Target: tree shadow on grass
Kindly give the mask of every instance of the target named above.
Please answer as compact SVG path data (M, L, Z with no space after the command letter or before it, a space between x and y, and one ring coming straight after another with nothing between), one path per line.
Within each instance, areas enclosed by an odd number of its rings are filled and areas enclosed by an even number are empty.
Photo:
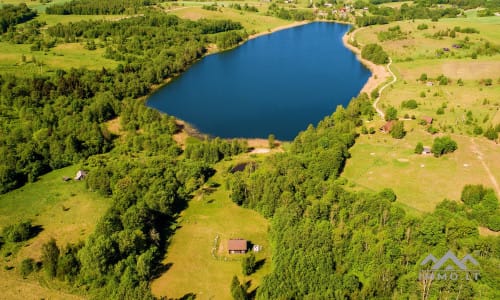
M158 278L166 272L172 267L173 263L168 263L166 264L162 264L158 265L156 269L155 270L154 274L151 279L152 280L153 280Z
M266 261L265 257L264 259L263 259L256 261L255 265L254 272L258 271L261 267L262 268Z
M29 239L31 239L39 235L44 229L42 225L34 225L36 226L31 226L29 234Z

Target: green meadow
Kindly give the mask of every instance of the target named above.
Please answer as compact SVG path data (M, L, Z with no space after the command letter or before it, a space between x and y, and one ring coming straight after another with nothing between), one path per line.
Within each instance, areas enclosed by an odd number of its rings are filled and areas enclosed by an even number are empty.
M230 292L230 284L233 276L237 275L241 282L250 282L250 292L258 285L264 275L269 272L271 255L267 234L269 222L256 211L240 207L231 201L229 193L225 186L227 171L239 161L253 160L255 156L242 155L235 161L228 161L220 163L217 168L217 174L190 200L188 208L182 212L176 233L171 240L164 263L168 270L163 275L152 282L152 291L157 297L165 296L177 298L193 293L201 299L231 299ZM256 253L257 261L263 264L255 273L249 276L243 276L241 264L244 254L227 254L227 243L230 238L243 238L254 244L263 245L263 251ZM212 189L208 186L219 186Z
M68 243L77 243L86 239L93 231L97 222L109 205L110 199L104 198L95 193L88 191L84 181L62 181L63 177L69 177L73 178L78 170L78 166L71 166L45 174L38 181L26 185L18 189L0 196L0 230L9 225L25 220L31 220L33 225L41 231L34 237L25 242L13 244L7 243L0 248L0 288L5 292L0 298L5 299L31 299L35 295L41 298L54 299L77 299L78 297L57 291L57 282L45 283L43 274L34 274L25 279L21 279L19 268L22 259L32 258L36 261L40 260L42 245L52 238L56 239L59 246L63 247Z

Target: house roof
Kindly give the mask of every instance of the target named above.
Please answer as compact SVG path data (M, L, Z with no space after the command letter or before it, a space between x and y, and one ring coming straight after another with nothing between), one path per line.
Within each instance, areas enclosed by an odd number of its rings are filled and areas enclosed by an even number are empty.
M243 250L247 250L247 241L243 239L230 239L228 242L228 249L229 251L234 250L240 251Z
M432 124L433 120L433 118L428 116L424 116L423 115L422 120L426 121L427 124Z
M389 121L380 128L382 130L385 132L390 132L395 122L395 121L391 120L393 121Z
M424 146L423 148L423 152L426 153L431 153L431 147L427 146Z

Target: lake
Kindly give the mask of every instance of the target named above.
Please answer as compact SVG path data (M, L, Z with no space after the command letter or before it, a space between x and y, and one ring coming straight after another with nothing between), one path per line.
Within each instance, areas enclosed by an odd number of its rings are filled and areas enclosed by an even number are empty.
M224 138L266 138L271 133L281 140L291 140L310 124L316 125L321 119L335 111L337 105L346 106L352 97L357 95L372 73L360 63L352 52L343 46L342 37L349 28L349 25L319 22L309 24L280 31L253 39L232 50L208 56L196 63L183 74L151 95L146 103L150 106L187 122L203 133Z

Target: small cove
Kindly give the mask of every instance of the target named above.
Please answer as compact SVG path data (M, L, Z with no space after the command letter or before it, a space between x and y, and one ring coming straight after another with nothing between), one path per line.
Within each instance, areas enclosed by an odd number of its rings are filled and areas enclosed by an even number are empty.
M309 124L314 124L333 112L337 105L347 105L351 98L357 95L371 74L342 43L342 37L349 28L349 25L319 22L280 31L253 39L232 50L208 56L199 61L183 74L158 90L147 99L149 106L188 122L203 133L224 138L265 138L272 133L280 140L291 140L302 130L306 129Z

